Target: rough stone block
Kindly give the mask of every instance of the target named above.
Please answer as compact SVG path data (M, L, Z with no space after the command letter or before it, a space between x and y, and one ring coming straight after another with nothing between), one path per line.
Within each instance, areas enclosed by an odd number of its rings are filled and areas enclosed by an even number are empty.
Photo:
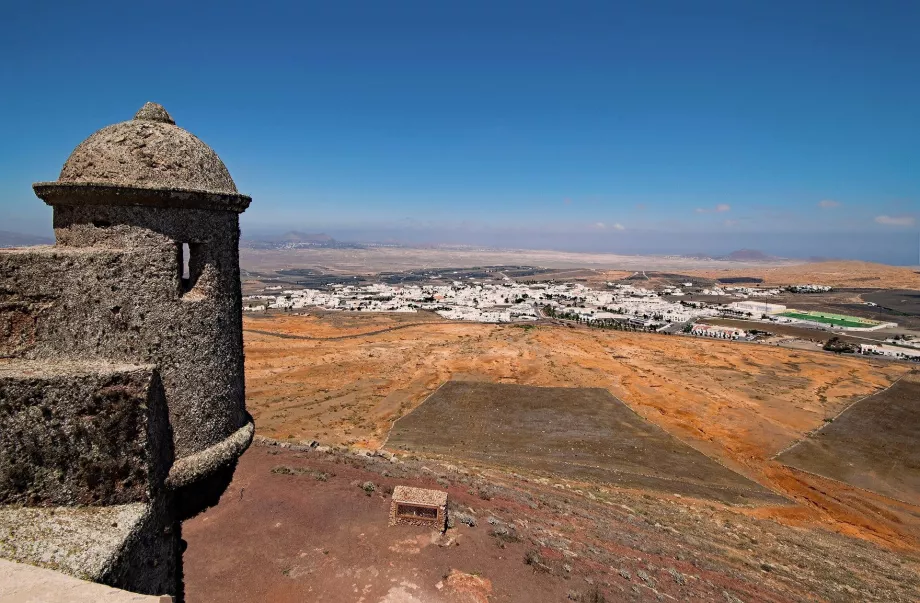
M162 389L157 372L150 366L121 365L92 362L72 362L48 364L38 361L0 361L0 476L0 503L46 506L63 505L111 505L148 501L161 488L172 461L171 437Z
M108 506L36 508L28 507L0 506L0 557L62 572L81 579L151 595L174 594L180 591L181 579L180 528L173 516L167 499L161 498L151 504L143 503Z

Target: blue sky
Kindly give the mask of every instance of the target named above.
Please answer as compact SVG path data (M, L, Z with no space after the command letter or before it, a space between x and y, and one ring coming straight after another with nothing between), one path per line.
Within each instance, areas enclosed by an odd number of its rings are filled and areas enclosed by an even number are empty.
M25 2L5 5L0 31L0 229L40 233L50 227L50 212L30 193L31 182L53 179L72 148L97 128L129 118L147 99L162 103L179 123L210 144L223 158L241 190L255 199L243 219L244 234L287 229L328 232L335 237L652 253L723 252L746 246L781 255L859 257L896 263L916 263L920 198L920 2L875 0L858 2L653 0L630 3L374 2L67 3Z

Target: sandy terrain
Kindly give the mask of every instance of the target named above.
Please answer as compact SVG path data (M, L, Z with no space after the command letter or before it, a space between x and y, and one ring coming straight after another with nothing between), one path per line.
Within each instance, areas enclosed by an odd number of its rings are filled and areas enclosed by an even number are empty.
M664 256L648 256L529 250L455 249L377 248L369 249L330 249L258 250L241 248L240 261L244 274L248 271L271 271L286 268L315 268L331 273L352 274L375 274L382 271L397 271L421 268L438 267L463 268L496 265L520 265L546 268L626 271L630 274L642 270L665 270L678 271L716 269L723 267L732 268L756 268L766 266L788 266L801 263L793 260L779 260L772 262L732 262Z
M781 266L757 265L750 267L726 267L710 268L692 271L687 274L708 278L755 277L764 279L764 285L805 284L818 284L838 287L920 289L920 274L915 268L894 266L860 261L829 261Z
M247 401L263 435L378 447L393 421L451 377L530 385L605 388L651 420L677 428L681 436L703 440L706 448L734 458L767 458L803 433L821 425L824 418L836 414L852 400L882 388L908 369L895 364L823 354L807 354L767 347L658 335L545 326L493 325L445 321L428 313L376 315L321 313L309 316L246 317L244 324L247 365Z
M295 268L316 270L320 273L334 275L370 275L385 271L399 271L426 268L466 268L479 266L508 265L534 266L542 268L576 270L580 277L594 281L619 280L644 271L664 271L710 279L749 277L762 278L764 285L802 284L806 283L830 285L835 287L886 288L920 290L920 273L917 268L893 266L859 261L806 262L795 260L782 260L753 262L696 259L671 256L640 256L594 253L578 253L551 251L517 250L376 248L372 249L330 249L256 250L242 248L239 253L243 277L255 273L271 273L277 270Z
M792 525L827 528L894 546L916 546L920 511L858 489L790 469L771 458L856 400L880 390L911 369L902 364L816 352L661 335L547 326L490 325L442 321L429 315L382 315L330 314L309 316L245 317L248 404L261 434L289 441L310 441L378 448L395 419L412 409L443 382L454 378L530 385L603 388L625 402L640 415L728 467L800 503L784 509L753 511ZM382 327L403 327L380 333Z

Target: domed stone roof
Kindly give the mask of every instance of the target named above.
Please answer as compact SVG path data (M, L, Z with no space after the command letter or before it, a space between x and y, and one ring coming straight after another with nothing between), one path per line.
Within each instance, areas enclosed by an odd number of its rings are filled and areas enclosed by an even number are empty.
M237 189L225 165L211 148L189 132L178 127L162 106L148 102L138 111L133 120L108 126L96 132L76 147L64 165L57 183L87 183L159 189L180 189L216 193L237 193Z

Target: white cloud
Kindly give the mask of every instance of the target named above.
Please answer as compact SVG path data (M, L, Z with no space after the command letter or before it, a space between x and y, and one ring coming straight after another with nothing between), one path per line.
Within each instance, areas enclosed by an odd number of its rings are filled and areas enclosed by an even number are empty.
M722 203L724 204L718 204L711 208L696 208L695 213L720 213L727 212L731 210L731 205Z
M819 207L823 209L835 208L840 206L840 202L828 199L824 200L821 200L818 204Z
M880 215L875 218L875 222L879 224L893 226L904 226L909 227L914 225L916 221L913 216L896 216Z
M618 223L615 223L613 226L614 229L620 231L625 230L625 228L622 224Z
M728 227L732 227L737 225L739 221L735 220L725 220L724 222L724 226Z
M597 228L603 229L607 227L606 226L605 223L601 222L597 222L594 226Z

